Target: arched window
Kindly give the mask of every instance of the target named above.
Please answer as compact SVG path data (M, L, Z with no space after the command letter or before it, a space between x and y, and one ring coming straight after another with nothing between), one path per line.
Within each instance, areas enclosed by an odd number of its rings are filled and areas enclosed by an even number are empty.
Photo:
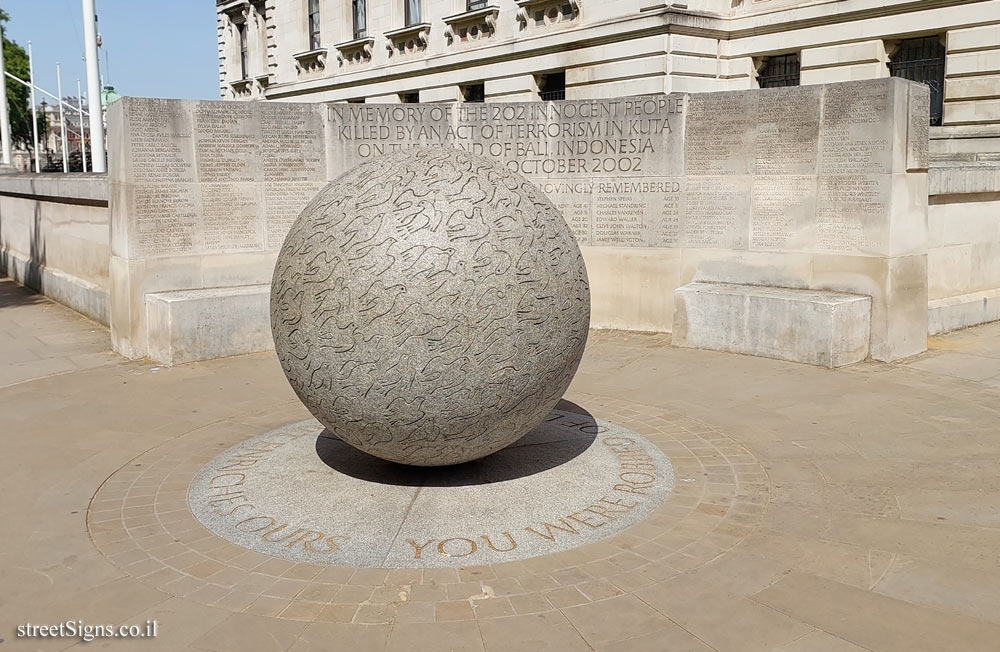
M923 83L930 87L930 125L941 125L943 110L943 97L945 58L945 48L939 36L921 38L907 39L900 41L895 51L891 56L889 66L891 76L903 78Z

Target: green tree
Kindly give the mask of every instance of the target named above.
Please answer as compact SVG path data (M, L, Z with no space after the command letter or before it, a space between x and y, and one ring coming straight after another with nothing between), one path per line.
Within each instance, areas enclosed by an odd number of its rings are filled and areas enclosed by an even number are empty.
M27 86L5 76L6 90L12 141L14 145L27 146L31 144L31 125L30 92ZM21 46L4 35L2 44L6 71L22 79L28 80L29 68L27 53ZM0 25L5 26L9 20L9 16L4 10L0 9Z

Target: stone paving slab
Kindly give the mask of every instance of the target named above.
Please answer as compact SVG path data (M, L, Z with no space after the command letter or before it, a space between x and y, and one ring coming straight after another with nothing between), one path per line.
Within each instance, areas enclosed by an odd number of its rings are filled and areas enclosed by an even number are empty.
M100 325L39 295L26 290L8 279L0 277L0 383L0 388L46 376L67 373L93 367L123 363L122 359L112 353L107 329Z
M238 547L203 527L187 506L186 492L196 471L241 440L310 418L288 388L272 355L264 354L160 369L144 361L121 361L23 380L0 388L0 638L10 650L118 649L187 650L455 650L732 651L831 652L941 650L993 651L1000 636L1000 557L995 510L1000 494L1000 390L971 372L942 373L918 364L927 357L996 358L1000 349L1000 324L933 339L930 354L893 365L864 363L833 372L790 363L669 347L669 336L595 332L567 399L598 418L639 433L671 459L676 488L656 513L616 535L575 549L508 563L420 569L359 569L298 563ZM49 321L55 333L92 330L91 321L9 285L16 297L0 305L0 351L18 350L14 338L34 338ZM158 619L158 639L85 643L75 639L16 639L16 625L81 619L128 624ZM59 356L98 354L91 339L57 343Z

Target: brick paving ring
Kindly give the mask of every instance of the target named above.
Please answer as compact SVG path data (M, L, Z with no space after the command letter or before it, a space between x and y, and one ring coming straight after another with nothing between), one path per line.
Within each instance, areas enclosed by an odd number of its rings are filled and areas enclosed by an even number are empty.
M348 446L311 419L246 440L216 457L196 475L188 492L189 506L202 524L222 538L257 552L297 562L365 568L425 568L513 561L566 550L606 538L645 518L663 502L675 485L671 462L656 446L637 433L577 412L556 411L520 441L482 460L446 467L409 467L378 459Z
M731 550L759 526L772 492L765 470L746 448L719 430L675 411L593 394L576 393L575 397L597 420L571 403L561 403L543 428L502 455L430 476L367 460L324 433L316 421L301 422L262 434L252 423L282 424L285 410L272 408L205 424L141 454L113 473L97 490L88 510L88 530L97 549L123 573L166 593L218 608L295 620L348 622L362 624L498 617L515 613L540 613L582 603L606 600L690 571ZM362 488L396 497L377 510ZM642 464L654 464L657 482L645 487L647 469ZM624 482L646 494L614 489Z

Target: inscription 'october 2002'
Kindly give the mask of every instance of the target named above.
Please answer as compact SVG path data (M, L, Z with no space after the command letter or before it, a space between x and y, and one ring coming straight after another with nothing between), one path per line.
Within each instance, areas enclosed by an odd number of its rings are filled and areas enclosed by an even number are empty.
M328 109L335 139L345 152L348 165L389 153L429 144L445 144L501 160L511 171L532 175L587 175L607 173L661 173L662 165L670 161L668 140L679 139L684 105L683 96L645 96L612 101L595 101L534 104L472 104L396 107L329 105Z
M449 145L492 158L551 190L550 198L563 211L582 245L627 247L681 247L788 252L881 255L889 250L887 219L893 193L879 193L878 201L848 202L824 189L858 181L860 190L903 170L894 156L896 125L905 116L909 169L926 169L927 90L913 87L905 94L895 93L896 79L805 87L553 102L419 105L257 103L250 107L128 98L121 103L127 159L116 180L135 186L128 197L129 249L142 257L277 249L299 211L325 183L362 162L416 146ZM666 181L677 184L677 191L606 190L611 182ZM209 185L238 184L239 206L226 221L224 194Z

